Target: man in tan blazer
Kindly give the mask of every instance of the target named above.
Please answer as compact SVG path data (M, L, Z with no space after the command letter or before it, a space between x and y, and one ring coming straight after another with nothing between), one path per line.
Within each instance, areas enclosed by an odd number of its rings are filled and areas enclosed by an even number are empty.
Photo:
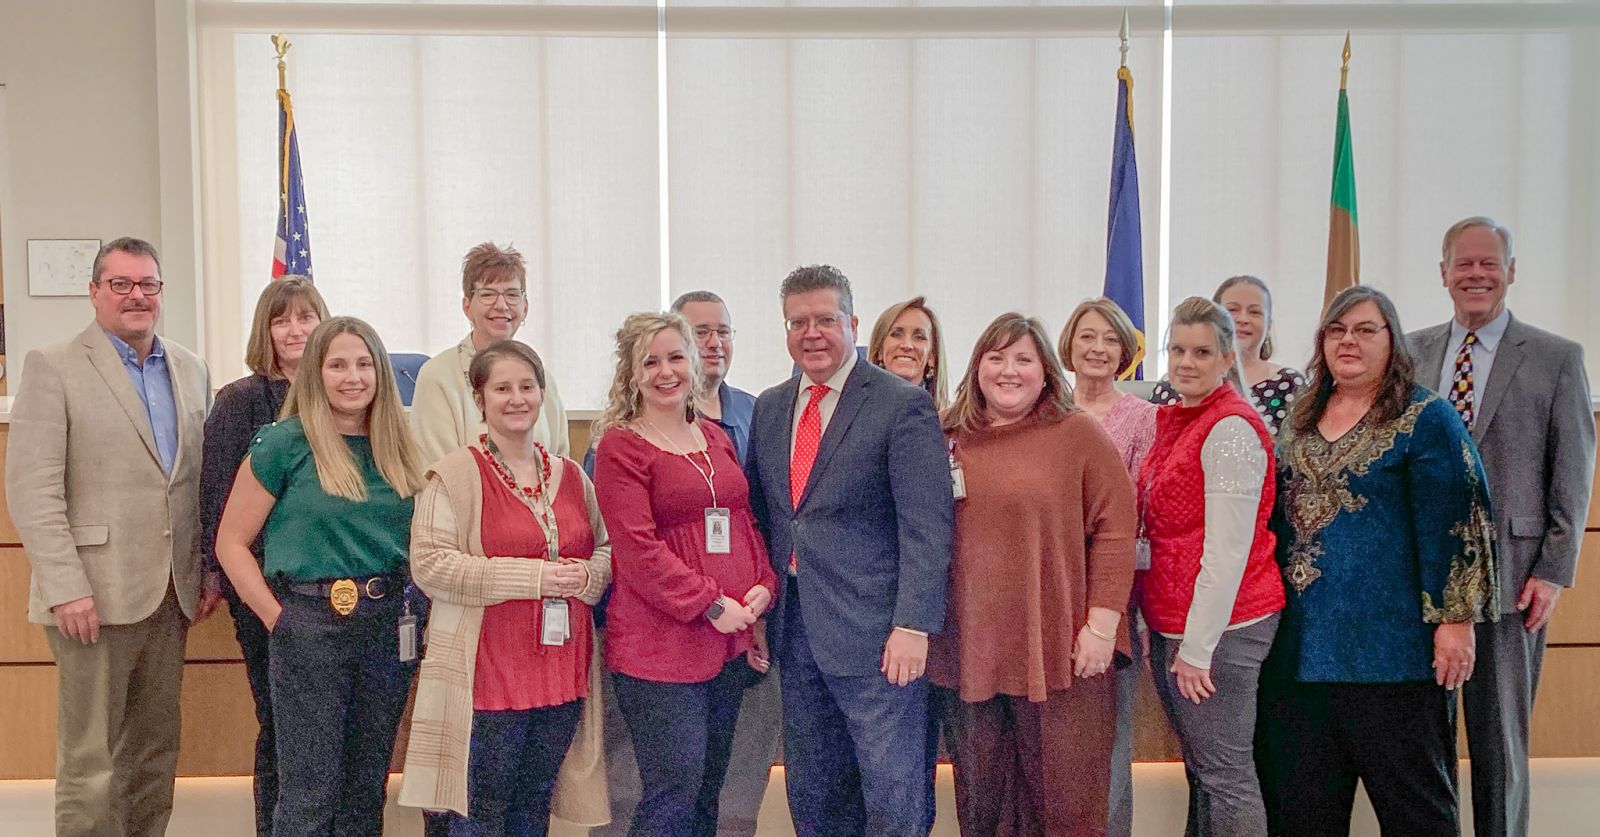
M179 700L186 627L210 614L217 601L217 586L202 579L196 541L202 432L209 399L208 372L196 355L154 334L163 296L158 253L145 241L124 237L101 247L88 285L96 322L69 340L28 353L23 380L13 403L6 473L7 498L31 566L29 619L45 626L59 677L56 835L158 837L165 834L171 808L179 735Z

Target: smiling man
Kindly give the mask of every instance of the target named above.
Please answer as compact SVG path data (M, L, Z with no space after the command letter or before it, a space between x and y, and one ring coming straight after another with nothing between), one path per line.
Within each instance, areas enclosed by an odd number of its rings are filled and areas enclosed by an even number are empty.
M496 340L513 338L529 311L525 263L519 251L486 242L473 247L464 257L462 269L463 311L473 329L460 343L431 358L418 372L411 416L417 444L425 465L430 465L453 449L476 441L487 430L467 383L467 372L474 354ZM567 417L547 360L545 398L534 438L553 455L569 456Z
M1501 619L1477 625L1477 670L1462 690L1471 767L1474 832L1481 837L1522 837L1527 834L1529 813L1528 735L1550 617L1563 589L1572 585L1587 511L1595 456L1595 429L1581 345L1519 321L1506 306L1506 296L1517 275L1510 230L1488 217L1474 216L1455 223L1444 234L1440 275L1455 310L1452 321L1407 335L1417 357L1416 382L1436 389L1453 404L1479 447L1492 496L1497 540Z
M100 248L87 288L96 320L72 339L30 352L11 416L6 493L31 569L28 618L44 626L59 680L55 833L69 837L109 834L152 837L165 834L171 810L180 725L180 692L186 627L210 614L220 595L215 577L203 585L198 542L202 431L209 400L208 372L197 356L156 334L164 285L156 249L142 239L120 238Z
M926 658L929 634L942 629L955 505L943 436L932 401L921 389L857 357L851 286L844 273L828 265L796 268L780 288L788 351L800 371L787 381L765 391L756 402L747 466L750 500L780 579L787 578L768 620L769 644L781 670L786 781L791 814L799 837L828 834L925 837L928 782Z

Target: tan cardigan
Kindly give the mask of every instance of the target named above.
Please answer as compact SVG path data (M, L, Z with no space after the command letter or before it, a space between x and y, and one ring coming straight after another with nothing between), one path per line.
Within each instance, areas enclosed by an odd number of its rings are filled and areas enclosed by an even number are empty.
M411 568L416 585L433 599L427 634L426 657L422 660L399 805L469 814L468 770L473 712L474 672L484 608L507 600L539 598L543 559L484 557L480 526L483 494L479 468L470 450L462 446L443 456L429 472L429 481L416 500L411 535ZM551 814L578 825L597 826L610 822L602 742L601 637L595 630L588 694L575 736L557 778ZM590 481L575 467L568 472L580 475L596 549L588 565L589 583L578 599L595 606L611 579L610 545Z

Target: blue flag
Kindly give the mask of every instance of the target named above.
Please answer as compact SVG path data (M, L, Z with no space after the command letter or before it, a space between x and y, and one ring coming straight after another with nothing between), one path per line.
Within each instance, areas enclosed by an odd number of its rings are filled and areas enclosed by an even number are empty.
M312 277L309 233L295 124L290 97L287 91L280 89L277 93L279 104L279 192L280 204L271 276L296 275Z
M1103 293L1126 312L1135 327L1137 345L1134 349L1134 361L1120 378L1142 379L1142 364L1146 351L1141 229L1138 180L1131 104L1133 80L1130 70L1123 66L1118 71L1118 88L1113 155L1111 170L1105 277Z

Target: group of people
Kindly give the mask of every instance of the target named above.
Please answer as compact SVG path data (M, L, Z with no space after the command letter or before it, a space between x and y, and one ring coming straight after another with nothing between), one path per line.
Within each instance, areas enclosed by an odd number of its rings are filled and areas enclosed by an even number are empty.
M833 266L797 267L780 285L783 332L797 373L755 397L726 383L736 336L728 306L712 291L688 292L666 312L632 314L617 332L615 374L588 452L573 451L552 370L515 335L528 311L525 267L516 251L480 244L463 260L463 307L472 332L422 367L408 418L381 338L361 319L332 315L308 280L284 277L261 292L246 351L250 374L211 397L204 364L154 331L163 287L156 250L126 237L103 246L88 287L96 321L72 340L30 353L11 417L7 497L33 569L29 618L44 625L60 671L58 834L163 834L172 802L185 629L228 600L260 722L255 771L257 833L278 836L379 834L396 733L411 701L400 804L423 808L431 835L541 835L553 815L610 834L751 834L780 736L791 817L799 835L927 835L933 824L933 767L942 743L954 763L959 829L967 835L1130 835L1132 715L1138 677L1151 677L1181 747L1190 788L1187 835L1345 835L1360 780L1386 834L1458 835L1456 689L1464 693L1476 834L1528 833L1527 737L1547 621L1574 572L1593 473L1595 430L1580 346L1514 319L1504 302L1516 273L1509 230L1476 216L1445 232L1439 273L1456 311L1451 322L1407 335L1386 295L1357 285L1327 304L1305 373L1272 363L1272 294L1260 278L1239 276L1173 310L1163 380L1148 400L1116 386L1145 356L1129 316L1105 297L1081 303L1055 340L1037 318L1003 313L980 334L963 371L951 364L934 310L921 296L885 310L860 353L851 282Z

